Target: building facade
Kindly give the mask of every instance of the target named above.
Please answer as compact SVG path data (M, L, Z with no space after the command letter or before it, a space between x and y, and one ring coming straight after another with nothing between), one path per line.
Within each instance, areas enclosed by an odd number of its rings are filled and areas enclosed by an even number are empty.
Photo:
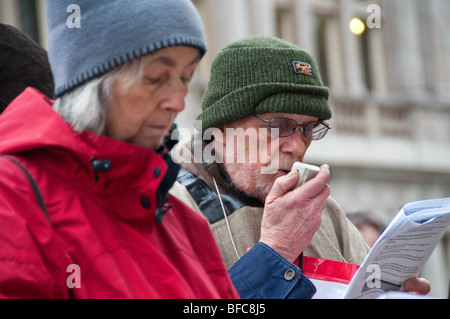
M210 65L215 55L230 42L252 35L265 35L276 36L297 44L309 52L317 59L323 80L330 89L330 101L333 117L329 122L332 129L324 139L313 143L308 151L305 161L316 164L328 163L331 167L332 177L330 184L333 196L346 212L369 211L388 221L408 202L450 196L450 58L450 0L197 0L193 0L204 20L208 50L197 71L187 99L187 106L177 119L178 126L192 129L192 122L200 112L200 102L209 78ZM45 47L48 33L45 21L44 0L0 0L0 22L18 26ZM449 293L450 271L450 234L448 230L421 274L432 283L431 296L447 298ZM355 16L365 24L365 31L359 35L350 32L349 23Z

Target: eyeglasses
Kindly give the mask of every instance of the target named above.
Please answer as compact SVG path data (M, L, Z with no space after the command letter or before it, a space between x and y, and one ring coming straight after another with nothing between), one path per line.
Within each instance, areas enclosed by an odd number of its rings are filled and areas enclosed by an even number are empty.
M258 116L255 115L253 116L269 124L268 128L270 133L274 136L279 137L289 137L294 133L298 126L300 131L306 138L310 140L319 140L323 138L331 127L325 122L319 120L306 123L307 124L298 124L294 119L286 118L276 118L269 121Z

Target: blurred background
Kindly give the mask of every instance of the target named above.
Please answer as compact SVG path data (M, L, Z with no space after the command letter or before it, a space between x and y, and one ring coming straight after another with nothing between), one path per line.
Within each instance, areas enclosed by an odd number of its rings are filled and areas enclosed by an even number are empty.
M331 187L333 196L351 217L361 213L372 215L382 226L390 221L403 205L409 202L450 196L450 0L193 0L204 21L208 50L195 75L187 101L187 107L177 119L178 126L193 130L193 121L200 112L200 102L209 78L210 65L215 55L230 42L252 35L265 35L276 36L297 44L312 54L318 62L322 78L331 91L330 101L333 117L329 122L332 128L325 139L313 143L308 151L305 161L315 164L329 163L332 174ZM0 22L16 26L46 48L48 32L45 20L44 0L0 0ZM422 275L432 283L431 297L449 298L450 274L450 230L448 230L426 265ZM123 1L132 6L132 1Z

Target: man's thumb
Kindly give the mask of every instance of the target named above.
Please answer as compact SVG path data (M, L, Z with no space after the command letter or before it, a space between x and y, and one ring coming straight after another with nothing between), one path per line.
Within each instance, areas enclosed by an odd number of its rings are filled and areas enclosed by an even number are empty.
M274 183L271 190L268 195L266 199L266 203L270 203L274 201L278 198L284 195L297 183L298 177L298 172L297 170L293 170L288 174L284 176L277 178Z

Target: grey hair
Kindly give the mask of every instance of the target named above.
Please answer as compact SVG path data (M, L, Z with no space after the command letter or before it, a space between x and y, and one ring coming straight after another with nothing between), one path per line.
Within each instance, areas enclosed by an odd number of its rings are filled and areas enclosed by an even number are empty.
M79 86L56 99L53 108L67 123L71 124L73 130L77 132L88 130L100 134L104 134L106 125L106 117L108 106L113 97L113 87L116 80L121 76L125 79L124 84L119 89L123 90L128 88L140 81L142 76L145 65L145 56L134 59L110 71Z

